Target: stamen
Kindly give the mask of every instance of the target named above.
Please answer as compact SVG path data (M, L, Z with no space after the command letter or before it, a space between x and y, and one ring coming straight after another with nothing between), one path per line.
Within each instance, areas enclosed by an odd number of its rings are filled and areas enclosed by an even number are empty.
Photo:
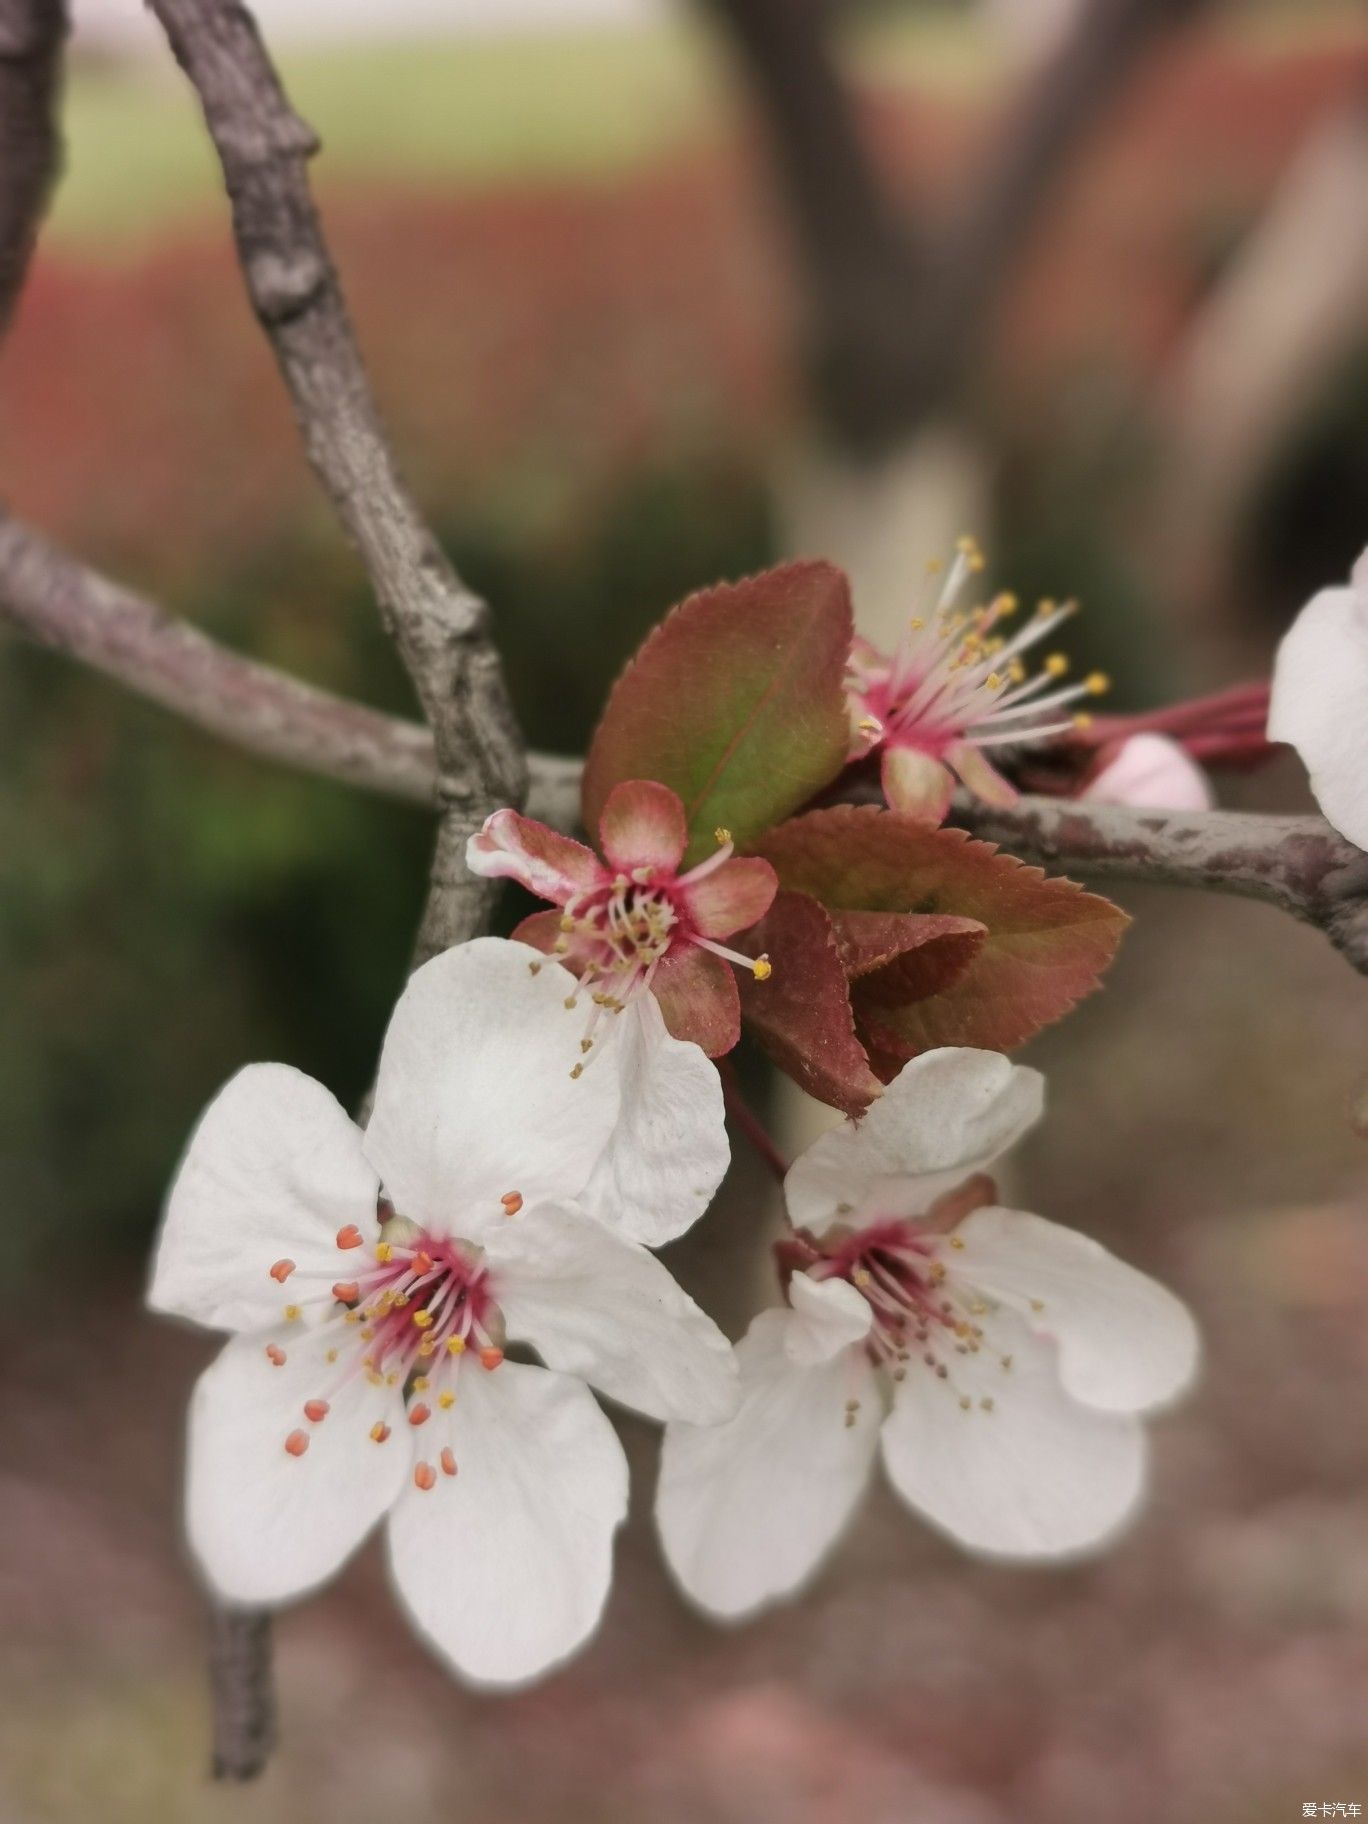
M480 1350L479 1358L484 1369L492 1371L497 1368L504 1360L504 1351L496 1347L485 1347Z
M346 1224L338 1231L336 1237L336 1244L338 1248L346 1250L355 1248L363 1245L363 1235L356 1224Z
M332 1296L339 1302L350 1305L356 1303L360 1296L360 1288L358 1282L336 1282L332 1288Z
M378 1444L385 1442L391 1436L391 1427L383 1421L379 1421L370 1428L369 1437Z
M294 1430L285 1438L284 1447L287 1453L296 1458L302 1457L308 1449L310 1440L307 1434L301 1430Z
M271 1343L266 1346L265 1352L272 1365L278 1367L284 1365L287 1359L285 1350L275 1343Z
M278 1283L282 1284L296 1269L294 1261L287 1258L279 1260L273 1264L269 1270L270 1276Z
M329 1403L325 1400L319 1399L312 1399L305 1402L303 1409L306 1417L313 1423L320 1423L327 1415L330 1409Z
M510 1216L516 1215L521 1209L524 1201L520 1192L510 1191L502 1196L500 1200L506 1214Z
M431 1464L421 1460L415 1465L414 1474L414 1482L420 1490L429 1491L434 1487L437 1479L436 1472Z
M431 1417L430 1408L421 1401L409 1408L407 1416L410 1425L416 1427L426 1422Z
M445 1474L452 1477L457 1476L457 1465L454 1453L450 1446L445 1446L442 1451L440 1457L441 1466Z

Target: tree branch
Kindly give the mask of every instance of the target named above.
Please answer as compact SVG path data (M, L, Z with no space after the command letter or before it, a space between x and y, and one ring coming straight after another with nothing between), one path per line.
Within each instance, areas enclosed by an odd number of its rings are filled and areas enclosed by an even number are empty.
M1322 930L1358 972L1368 974L1368 855L1337 834L1323 819L1238 812L1163 813L1028 795L1007 811L957 803L954 820L976 836L998 843L1014 855L1056 871L1067 869L1087 876L1219 891L1264 901Z
M24 281L40 221L59 167L60 143L54 114L67 22L65 0L0 0L0 336L6 332Z
M527 768L488 629L486 607L461 583L407 491L383 432L310 192L306 166L318 142L290 108L252 19L239 0L150 0L197 95L224 171L239 258L253 306L276 355L312 465L365 564L385 623L396 643L432 729L437 760L439 823L431 889L416 944L419 961L468 936L482 924L491 900L490 883L467 874L462 863L466 838L493 808L523 799Z
M934 248L916 224L897 217L861 144L853 109L832 59L828 33L832 7L821 0L708 0L730 29L769 126L778 173L805 260L813 318L814 388L819 412L836 438L858 453L883 447L908 435L962 382L982 342L1012 264L1038 220L1040 209L1080 142L1152 44L1197 13L1207 0L1083 0L1073 25L1016 105L984 170Z
M71 655L206 730L250 751L322 775L430 806L435 801L436 773L431 732L422 725L395 719L312 686L222 646L186 622L170 616L143 597L86 568L49 541L0 511L0 621L45 647Z
M415 946L415 963L473 935L482 926L492 898L492 884L469 875L464 866L465 839L495 807L523 800L527 768L482 603L462 585L407 491L385 438L310 192L306 163L318 145L312 132L291 110L253 21L240 0L149 0L195 90L222 166L240 264L253 307L276 355L310 461L366 567L383 619L408 671L432 731L437 767L438 828L428 892ZM259 1771L269 1750L270 1728L258 1726L269 1691L269 1624L263 1616L223 1614L215 1693L219 1773L245 1779Z

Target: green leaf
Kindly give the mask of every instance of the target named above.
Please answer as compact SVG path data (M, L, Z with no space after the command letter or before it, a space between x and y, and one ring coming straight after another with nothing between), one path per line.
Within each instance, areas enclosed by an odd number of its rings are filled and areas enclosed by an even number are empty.
M845 573L825 562L807 561L780 566L738 583L717 585L689 596L649 636L614 686L591 746L583 781L584 827L595 830L604 801L614 785L631 778L654 780L672 788L684 802L690 838L686 864L712 853L716 828L725 827L743 849L832 781L845 764L849 728L842 685L853 632L850 593Z
M1128 919L1116 906L1064 879L1053 878L956 829L927 830L893 812L865 806L838 806L805 814L775 829L756 847L776 868L783 888L820 899L839 924L842 913L902 913L969 921L984 928L977 943L970 927L937 933L952 945L973 945L973 955L931 947L913 949L851 980L851 998L858 1033L878 1074L887 1081L905 1060L940 1045L966 1045L1006 1051L1059 1018L1095 987L1114 954Z

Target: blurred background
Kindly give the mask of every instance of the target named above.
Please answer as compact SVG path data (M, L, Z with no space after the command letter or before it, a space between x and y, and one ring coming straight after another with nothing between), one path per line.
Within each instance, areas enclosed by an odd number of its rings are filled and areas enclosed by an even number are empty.
M277 1629L284 1745L256 1791L209 1789L201 1603L178 1537L183 1400L211 1345L140 1313L142 1266L164 1187L199 1107L243 1061L286 1058L356 1100L405 967L430 840L426 816L244 758L60 660L7 639L0 649L0 1148L10 1209L0 1282L0 1822L230 1818L652 1824L1275 1824L1311 1802L1368 1802L1368 1153L1346 1116L1368 1077L1368 991L1317 936L1258 906L1137 891L1120 896L1137 917L1107 991L1031 1052L1051 1075L1053 1114L1023 1158L1021 1201L1097 1234L1185 1291L1209 1339L1203 1391L1158 1433L1152 1510L1101 1564L1046 1574L979 1568L920 1531L881 1492L805 1603L733 1634L697 1622L671 1593L648 1533L655 1439L627 1421L637 1492L605 1628L572 1668L517 1699L472 1698L445 1680L389 1607L375 1550ZM519 713L537 746L580 750L610 679L646 628L688 588L801 551L849 564L867 632L886 626L920 567L964 530L985 541L1000 585L1085 601L1074 652L1113 671L1118 709L1265 671L1276 636L1311 590L1343 575L1368 536L1368 19L1341 0L922 0L386 0L263 0L258 10L296 104L324 139L314 178L362 342L401 461L464 576L491 599ZM305 468L268 350L242 297L216 171L190 94L136 0L78 0L65 103L68 163L0 369L0 490L15 513L233 645L385 708L412 707L361 578ZM674 1265L734 1331L766 1296L754 1260L773 1215L768 1185L746 1159ZM1308 803L1295 765L1222 786L1228 803L1293 809Z

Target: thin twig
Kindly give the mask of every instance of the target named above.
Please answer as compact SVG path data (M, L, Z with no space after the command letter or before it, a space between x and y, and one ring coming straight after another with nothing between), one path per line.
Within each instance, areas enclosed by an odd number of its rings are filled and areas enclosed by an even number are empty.
M730 1118L747 1140L755 1152L782 1186L790 1166L745 1098L734 1065L724 1057L718 1064L726 1108Z
M0 621L44 646L71 655L214 734L248 750L301 769L430 806L435 801L436 773L431 731L420 724L392 718L315 687L230 650L143 597L78 563L54 544L0 511Z
M197 92L223 169L240 263L253 306L272 347L291 398L309 459L366 566L383 617L414 684L433 735L437 760L439 820L431 886L415 949L420 960L470 935L482 924L491 902L491 883L466 873L463 860L466 838L493 808L522 801L527 786L524 755L488 630L486 607L461 583L405 487L381 425L310 191L306 164L318 144L312 131L290 108L254 23L238 0L150 0L180 64Z
M308 184L307 161L318 145L311 130L292 111L251 17L238 0L150 0L175 54L200 99L228 191L239 260L253 307L276 355L310 461L365 566L384 621L412 680L434 738L438 827L427 897L415 946L416 963L480 930L491 902L491 887L464 868L465 839L494 808L523 800L526 764L482 603L462 584L412 501L384 434ZM219 1771L249 1777L263 1764L271 1739L254 1698L269 1690L267 1620L238 1613L223 1616L215 1693Z
M55 106L67 20L64 0L0 0L0 336L7 329L26 275L39 224L58 171L60 148Z

